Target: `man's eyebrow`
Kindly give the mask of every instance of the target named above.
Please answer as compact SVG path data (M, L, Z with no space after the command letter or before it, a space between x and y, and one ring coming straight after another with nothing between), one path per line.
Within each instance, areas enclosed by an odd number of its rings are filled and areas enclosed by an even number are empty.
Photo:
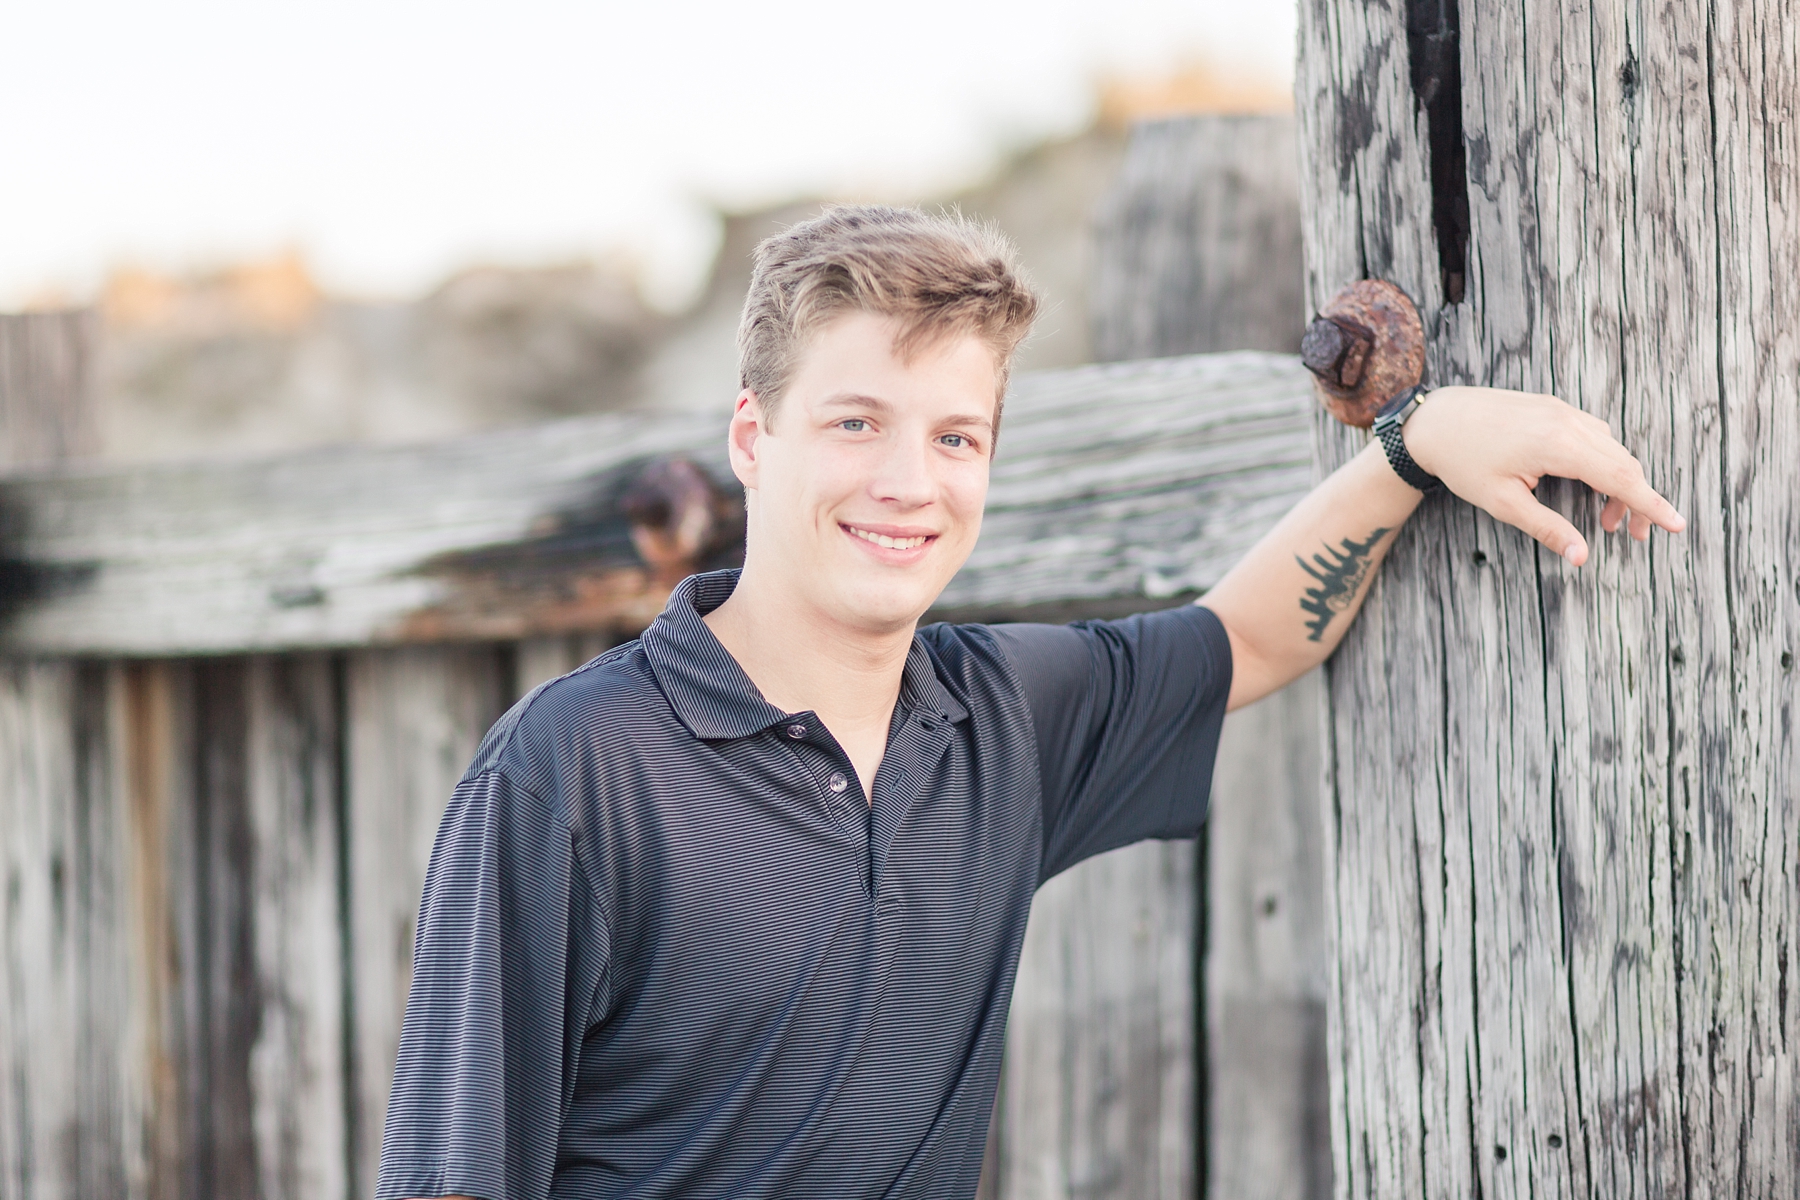
M841 393L831 396L822 402L824 407L855 407L871 409L886 413L893 412L893 405L887 401L880 398L858 393Z
M820 403L823 408L862 408L890 415L896 409L892 403L881 398L860 393L841 393L828 397ZM965 413L952 415L944 420L944 424L956 426L972 426L991 432L994 427L992 416Z

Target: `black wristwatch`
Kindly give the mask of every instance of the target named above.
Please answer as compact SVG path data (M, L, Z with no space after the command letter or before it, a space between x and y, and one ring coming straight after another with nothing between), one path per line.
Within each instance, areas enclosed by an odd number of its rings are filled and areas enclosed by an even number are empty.
M1429 492L1441 485L1440 481L1420 467L1407 451L1402 434L1403 426L1423 402L1428 390L1422 386L1415 386L1399 393L1388 401L1379 412L1373 424L1373 432L1381 441L1390 465L1403 481L1423 492Z

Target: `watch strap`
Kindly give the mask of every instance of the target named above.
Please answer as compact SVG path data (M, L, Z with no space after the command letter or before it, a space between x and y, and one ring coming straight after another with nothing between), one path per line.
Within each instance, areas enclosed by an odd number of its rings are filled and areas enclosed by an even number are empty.
M1440 481L1418 465L1406 448L1403 436L1403 428L1406 421L1418 407L1425 392L1424 387L1414 387L1393 397L1383 408L1374 423L1373 431L1382 443L1387 460L1394 471L1403 481L1422 492L1429 492L1440 486Z

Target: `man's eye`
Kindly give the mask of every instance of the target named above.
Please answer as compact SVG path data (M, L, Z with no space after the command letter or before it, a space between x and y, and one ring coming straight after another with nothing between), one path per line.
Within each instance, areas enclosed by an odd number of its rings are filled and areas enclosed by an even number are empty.
M942 443L951 448L962 448L968 445L968 440L964 435L956 434L945 434L940 440Z
M850 432L864 432L867 428L867 423L865 419L857 418L851 418L840 422L840 427Z

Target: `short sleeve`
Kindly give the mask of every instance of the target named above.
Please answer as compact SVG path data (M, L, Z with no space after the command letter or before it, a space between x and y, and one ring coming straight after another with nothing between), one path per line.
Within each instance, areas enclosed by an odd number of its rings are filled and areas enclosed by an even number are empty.
M1043 880L1092 855L1144 839L1195 836L1206 813L1213 767L1231 682L1231 650L1224 628L1210 609L1188 605L1113 621L1091 621L1059 626L1027 624L993 626L992 633L1019 678L1035 730L1043 793L1044 833Z
M460 1195L487 1200L539 1200L550 1192L561 1120L571 1097L582 1035L605 966L589 891L578 877L568 823L544 801L491 771L473 774L458 786L442 819L429 863L415 938L412 978L384 1131L377 1192L383 1200Z

